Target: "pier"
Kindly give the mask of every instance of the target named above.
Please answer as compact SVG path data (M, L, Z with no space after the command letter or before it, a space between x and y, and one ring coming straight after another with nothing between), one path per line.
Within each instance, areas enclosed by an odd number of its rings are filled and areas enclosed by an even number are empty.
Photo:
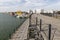
M18 30L12 35L11 39L8 40L59 40L60 39L60 36L59 36L60 34L59 33L60 33L60 19L57 19L52 17L45 16L40 14L32 14L32 16L31 16L31 21L30 22L31 22L31 24L29 23L29 18L22 25L20 28L18 28ZM35 36L31 38L29 38L29 36L27 36L28 35L29 30L30 29L29 26L31 26L31 27L33 26L34 28L36 28L36 30L34 29L35 30L35 32L37 32L40 36L37 36L36 37ZM40 23L40 21L42 22ZM41 39L41 37L43 38ZM38 39L36 39L37 37ZM40 27L42 27L40 28ZM42 32L40 33L40 32ZM33 38L35 38L33 39ZM36 20L37 19L37 20ZM40 20L41 19L41 20ZM42 23L42 24L41 23ZM36 33L35 33L36 34Z

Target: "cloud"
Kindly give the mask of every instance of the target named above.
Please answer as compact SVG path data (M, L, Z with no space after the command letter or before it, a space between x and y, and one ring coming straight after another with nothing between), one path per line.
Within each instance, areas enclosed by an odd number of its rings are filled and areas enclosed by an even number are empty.
M27 10L27 8L30 9L34 9L44 7L42 6L46 5L45 1L43 0L24 0L27 2L23 4L25 5L23 5L25 9L26 8Z
M9 5L13 6L11 5L17 5L22 1L20 0L0 0L0 6L11 6Z
M19 9L20 7L21 0L0 0L0 12L4 12L15 11Z
M22 10L26 11L32 9L33 10L38 9L42 9L43 8L47 10L52 9L50 10L55 9L60 9L60 0L0 0L0 12L3 12L3 10L6 11L11 11Z
M3 6L5 7L0 7L0 12L7 12L12 11L16 11L17 7L7 7Z
M20 0L0 0L0 2L12 2L16 1L17 2L22 1Z
M60 10L60 1L57 2L47 6L45 6L45 9L56 10Z

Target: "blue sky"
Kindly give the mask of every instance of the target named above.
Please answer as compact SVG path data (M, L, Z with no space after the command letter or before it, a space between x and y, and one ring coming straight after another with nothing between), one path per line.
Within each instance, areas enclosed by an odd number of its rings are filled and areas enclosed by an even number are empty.
M60 10L60 0L0 0L0 12L3 12L8 11L6 12L11 11L15 11L19 10L26 11L31 9L32 10L36 10L34 9L38 10L42 9L49 10Z

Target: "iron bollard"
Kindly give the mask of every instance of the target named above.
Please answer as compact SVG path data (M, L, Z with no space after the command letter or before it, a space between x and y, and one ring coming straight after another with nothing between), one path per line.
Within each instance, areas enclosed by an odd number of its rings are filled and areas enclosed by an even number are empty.
M31 25L31 14L29 17L29 25Z
M36 27L37 25L38 20L36 16Z
M42 19L40 19L40 30L41 32L42 23Z
M51 24L49 24L49 34L48 39L51 40Z

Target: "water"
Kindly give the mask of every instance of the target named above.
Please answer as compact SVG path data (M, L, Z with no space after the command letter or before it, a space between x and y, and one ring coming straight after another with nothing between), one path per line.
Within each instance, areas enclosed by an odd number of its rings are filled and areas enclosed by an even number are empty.
M0 13L0 40L8 40L10 37L12 33L14 33L15 30L27 19L25 18L21 19L23 18L19 19L14 17L9 15L10 14L4 14Z

